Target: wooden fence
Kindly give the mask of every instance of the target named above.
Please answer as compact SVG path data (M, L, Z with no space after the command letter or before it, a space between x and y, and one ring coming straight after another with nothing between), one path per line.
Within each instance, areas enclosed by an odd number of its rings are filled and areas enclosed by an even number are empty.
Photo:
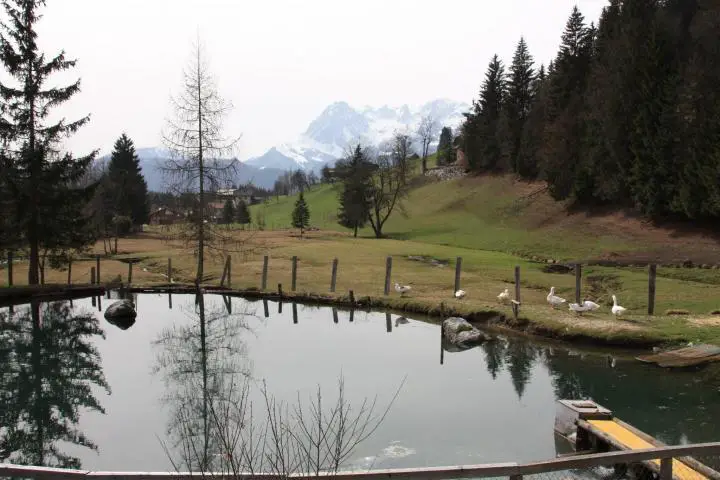
M654 315L655 309L656 285L657 268L656 264L649 264L648 269L648 294L647 311L648 315ZM521 272L520 266L514 266L514 291L513 314L517 320L521 304L520 291ZM95 266L89 269L89 284L103 284L103 279L101 275L101 256L95 256L76 260L94 260ZM386 297L393 292L392 277L393 256L388 256L385 260L385 271L383 292ZM220 281L220 287L232 288L232 259L229 255L225 260ZM575 277L575 302L580 303L582 296L582 265L576 262L573 266ZM461 287L463 257L458 256L455 261L454 282L454 288L451 293L452 297ZM335 294L339 270L339 259L334 257L329 274L329 291ZM297 291L298 265L299 257L293 256L290 263L291 281L291 292ZM270 257L266 255L263 259L260 287L261 290L268 290L268 274ZM13 262L18 260L13 258L12 254L8 254L7 263L7 285L13 286ZM172 259L168 257L166 278L168 283L173 283ZM132 284L133 268L133 261L128 262L127 283ZM71 274L73 265L71 261L68 265L68 285L72 285ZM278 283L278 293L282 294L282 285Z
M32 478L40 480L78 480L83 479L106 480L182 480L208 477L244 480L268 478L286 478L296 480L309 480L314 478L323 477L339 480L353 480L422 479L445 480L467 478L509 477L512 480L520 480L525 476L586 469L603 466L608 467L660 460L659 480L673 480L672 458L720 456L720 442L700 444L673 446L640 450L607 452L572 456L525 464L507 463L460 466L414 468L322 473L318 475L305 473L291 474L284 477L268 473L190 472L117 472L74 470L60 469L56 468L0 464L0 477L13 477Z

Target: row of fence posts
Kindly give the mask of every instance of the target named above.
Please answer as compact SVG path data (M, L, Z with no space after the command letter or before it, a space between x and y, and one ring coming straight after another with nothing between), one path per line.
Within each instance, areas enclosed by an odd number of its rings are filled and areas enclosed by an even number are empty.
M648 271L648 315L654 315L655 305L657 265L651 264ZM520 266L515 266L514 273L515 301L512 305L514 315L517 319L521 303L520 288ZM225 261L220 283L221 287L232 287L232 267L231 256L228 256ZM582 265L578 263L574 265L575 277L575 303L581 303L582 275ZM391 289L392 267L392 256L388 256L386 260L384 290L384 296L390 295ZM101 284L101 256L95 256L96 265L90 269L90 284ZM453 296L461 287L462 257L456 257ZM330 291L335 294L336 290L339 260L334 257L332 264L330 287ZM298 257L294 255L291 260L291 291L296 291L297 281ZM263 259L261 282L261 290L267 290L267 285L269 261L269 256L265 255ZM7 272L8 276L8 286L13 286L13 253L9 252L7 256L8 262ZM167 272L168 283L172 283L172 259L168 257ZM131 284L133 275L133 262L129 261L128 266L127 284ZM72 259L68 264L67 282L69 286L72 282ZM278 283L278 292L282 297L282 285Z

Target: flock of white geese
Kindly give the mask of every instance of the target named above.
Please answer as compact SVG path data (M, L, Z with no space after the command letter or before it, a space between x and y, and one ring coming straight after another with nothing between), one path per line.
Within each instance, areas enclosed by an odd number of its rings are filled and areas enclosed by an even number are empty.
M590 300L586 300L581 303L568 303L569 310L581 315L585 312L598 310L600 305ZM549 305L554 309L562 305L567 303L567 300L556 295L554 286L552 286L549 293L546 298ZM610 312L617 317L621 316L627 312L627 308L618 305L616 295L612 294L613 304ZM502 303L511 302L519 305L519 302L510 298L509 288L507 288L496 297ZM395 289L402 296L413 288L408 285L400 285L397 281L394 285ZM461 299L465 297L467 293L463 290L458 290L454 293L456 298Z

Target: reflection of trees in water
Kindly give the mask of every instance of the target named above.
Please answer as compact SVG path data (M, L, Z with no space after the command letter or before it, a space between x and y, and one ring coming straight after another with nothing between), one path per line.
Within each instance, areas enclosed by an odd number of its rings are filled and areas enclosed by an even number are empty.
M66 302L41 303L34 302L11 316L0 312L0 427L0 461L11 463L76 468L82 467L79 458L63 453L57 445L61 441L97 450L97 446L77 428L81 408L105 413L92 391L93 384L110 391L102 370L100 355L92 341L95 336L105 336L93 314L75 313Z
M167 453L177 470L222 472L232 474L243 472L269 472L273 477L286 478L290 473L336 471L350 458L358 444L372 434L383 420L398 393L384 411L376 412L376 401L366 399L353 405L346 397L342 378L338 384L338 395L335 401L324 399L319 387L308 403L299 399L291 405L275 399L269 392L263 380L255 391L255 381L251 378L242 333L249 328L242 320L247 313L231 315L222 309L208 306L207 298L198 295L190 324L168 328L155 343L160 347L156 371L163 374L167 386L166 399L171 408L169 434L172 444ZM253 406L250 391L254 389L259 401Z
M154 343L160 347L155 371L162 374L166 385L166 392L163 400L170 406L171 414L168 432L173 448L179 449L188 469L208 470L212 466L219 448L214 441L218 436L212 430L216 426L212 419L211 404L231 392L237 392L234 386L237 377L244 377L250 374L251 367L246 358L246 348L241 332L249 330L244 318L249 312L228 313L228 308L222 304L208 305L205 295L195 295L195 306L183 309L192 320L187 324L176 324L164 330Z
M716 434L713 427L720 415L720 369L692 370L686 371L660 368L633 360L619 362L613 369L605 357L588 355L584 358L570 355L565 351L558 351L546 357L546 364L552 376L556 398L591 399L611 410L616 416L666 443L677 444L686 441L695 443L716 440Z
M505 341L499 337L496 337L493 341L485 342L481 345L483 350L484 350L486 367L493 379L496 379L499 372L501 372L504 366L504 359L505 351L507 346Z
M514 388L519 398L522 398L527 384L531 378L531 371L536 358L535 347L528 342L520 341L511 341L508 345L506 352L506 362L508 370L511 376Z

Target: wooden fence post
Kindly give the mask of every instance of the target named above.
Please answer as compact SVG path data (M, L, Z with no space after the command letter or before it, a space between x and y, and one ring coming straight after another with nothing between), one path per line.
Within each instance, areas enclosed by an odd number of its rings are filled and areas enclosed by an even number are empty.
M226 263L227 265L227 284L230 289L232 287L231 272L231 264L232 264L230 255L228 255Z
M333 294L336 290L337 269L338 267L338 259L336 258L333 260L331 278L330 290Z
M384 295L389 295L390 291L391 276L392 266L392 257L388 256L386 260L386 271L385 276Z
M515 275L515 300L519 303L515 304L514 303L513 312L515 320L517 320L519 309L519 305L521 301L520 288L520 265L515 266L514 277Z
M131 260L128 264L128 278L127 283L129 284L133 283L132 282L133 262Z
M263 261L262 277L261 286L261 290L264 290L263 291L267 289L267 283L268 265L269 257L265 254Z
M100 257L98 254L96 257L96 278L97 284L100 284L101 282L100 267Z
M8 286L13 286L13 254L10 250L7 255L8 265Z
M661 460L660 473L660 477L659 475L660 480L672 480L673 476L673 458L663 458Z
M278 283L278 294L280 298L281 299L282 299L283 293L282 288L282 284L280 283Z
M456 257L455 281L453 295L454 296L456 291L460 290L460 287L461 283L460 283L462 264L462 257Z
M91 284L95 284L96 282L96 271L95 267L91 267L90 276L90 282Z
M172 262L170 256L168 259L167 275L168 279L168 283L172 283Z
M648 295L648 315L654 315L655 302L656 290L656 271L657 265L651 264L649 267L649 272Z
M70 285L71 285L72 281L72 258L70 258L68 262L68 275L67 284Z
M297 268L297 256L293 256L292 259L292 274L291 291L296 291Z
M581 292L582 272L582 268L581 264L577 263L575 265L575 278L576 282L575 289L576 290L575 295L576 304L580 304L581 300Z

